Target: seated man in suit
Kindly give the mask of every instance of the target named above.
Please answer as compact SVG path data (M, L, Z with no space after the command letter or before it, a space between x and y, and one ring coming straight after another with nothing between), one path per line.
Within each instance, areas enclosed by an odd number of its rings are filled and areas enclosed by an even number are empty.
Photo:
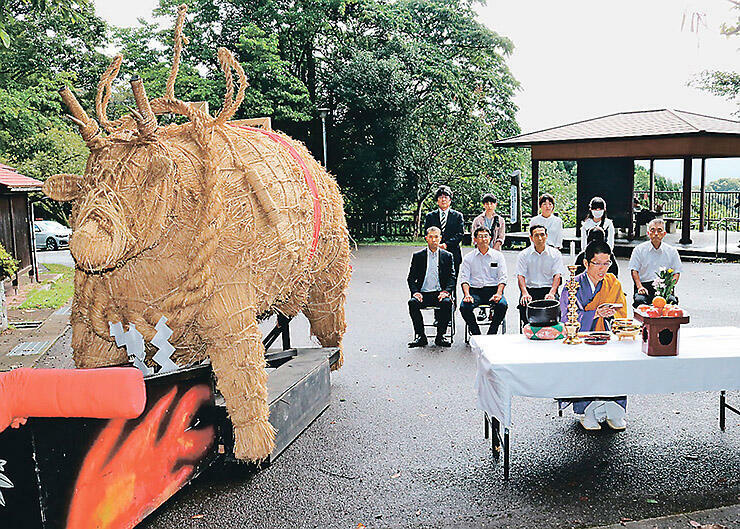
M451 343L443 338L452 316L453 307L451 295L455 288L455 278L452 253L440 248L441 230L436 227L429 227L426 231L427 248L413 254L411 265L407 280L411 294L411 298L408 303L410 316L413 323L415 335L414 341L409 343L409 347L425 347L428 343L424 328L424 324L421 309L433 306L438 308L437 329L435 344L444 347L450 347Z
M424 225L425 234L428 227L435 226L440 228L442 237L440 247L452 254L454 258L455 274L458 274L462 256L460 246L462 240L464 228L463 225L463 217L461 213L451 208L452 192L448 186L443 185L438 188L435 196L439 209L430 212L426 215Z
M493 309L493 318L487 334L496 334L499 326L504 319L508 306L503 294L507 278L506 264L502 253L490 247L491 237L490 231L484 227L476 228L474 233L476 248L466 255L461 264L459 279L464 296L460 307L460 311L470 330L471 335L480 335L480 329L473 313L474 309L480 305L485 304L491 305Z

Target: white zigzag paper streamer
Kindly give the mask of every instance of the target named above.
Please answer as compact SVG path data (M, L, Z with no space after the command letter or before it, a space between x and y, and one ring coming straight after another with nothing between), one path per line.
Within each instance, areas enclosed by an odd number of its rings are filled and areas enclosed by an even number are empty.
M158 363L161 367L160 373L170 372L178 369L178 366L171 360L171 356L175 349L168 341L173 332L166 324L167 318L162 316L155 327L157 332L150 343L155 346L160 350L153 356L153 360Z
M127 353L130 361L146 375L152 374L153 370L144 363L145 357L144 338L135 327L135 324L131 324L128 331L124 332L123 326L120 322L114 323L109 322L110 334L115 340L118 347L126 347Z
M129 360L147 376L155 371L144 363L146 357L144 339L140 332L136 329L135 324L130 324L129 331L125 331L121 322L113 323L109 322L110 335L114 338L118 347L126 347ZM152 359L161 367L159 373L167 373L178 369L177 365L171 360L171 356L175 349L168 341L173 332L166 324L167 318L163 316L155 327L157 332L150 343L159 349Z

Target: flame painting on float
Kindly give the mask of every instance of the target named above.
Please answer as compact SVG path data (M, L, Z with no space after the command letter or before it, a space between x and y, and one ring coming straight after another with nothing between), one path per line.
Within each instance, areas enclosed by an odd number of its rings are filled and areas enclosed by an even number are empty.
M0 505L1 526L29 529L131 529L206 468L218 457L217 431L221 422L221 414L215 405L211 369L207 366L200 366L146 379L146 408L137 419L34 418L18 430L8 429L0 433L0 458L7 459L0 481L12 483L12 487L2 489L4 505Z
M97 121L88 116L69 88L60 92L91 152L84 175L54 175L43 184L46 194L56 200L73 201L71 251L76 263L74 299L71 314L73 355L78 368L118 365L130 360L123 335L141 335L144 345L135 352L142 364L183 367L210 360L235 430L234 454L239 459L257 461L269 456L274 446L275 431L269 420L264 352L258 319L277 312L290 318L302 311L309 321L312 333L324 347L340 347L346 327L344 310L345 292L350 277L349 242L342 199L336 182L302 144L282 134L230 120L243 100L247 83L243 69L228 50L218 49L218 58L226 79L224 106L215 118L200 107L177 99L173 91L184 40L185 5L180 7L175 31L174 60L164 96L150 101L139 77L130 81L138 109L112 122L105 111L123 58L117 55L102 77L96 100ZM185 123L159 126L156 116L164 113L185 116ZM333 367L342 365L341 355ZM234 77L240 82L235 92ZM166 325L167 339L161 337Z

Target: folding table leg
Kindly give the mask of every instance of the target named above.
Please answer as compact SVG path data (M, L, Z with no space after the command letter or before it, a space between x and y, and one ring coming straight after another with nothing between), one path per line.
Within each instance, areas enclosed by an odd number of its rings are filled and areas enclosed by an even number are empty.
M509 480L509 471L510 449L510 432L509 428L505 428L504 431L504 480Z
M484 412L484 438L487 439L489 438L490 430L490 426L489 419L487 413L488 412Z
M501 448L500 423L496 417L490 417L491 441L492 454L494 459L498 460L500 454Z
M726 418L726 414L727 410L728 410L740 416L740 409L734 407L726 403L726 391L722 390L720 394L720 427L722 431L725 431Z

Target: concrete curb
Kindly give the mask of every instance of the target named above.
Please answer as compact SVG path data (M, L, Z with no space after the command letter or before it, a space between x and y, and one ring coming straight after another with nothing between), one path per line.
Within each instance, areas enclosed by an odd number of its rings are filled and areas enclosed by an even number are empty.
M689 529L696 527L689 522L695 522L708 525L708 529L714 524L732 529L740 528L740 504L729 506L662 517L615 524L611 525L594 527L593 529Z

